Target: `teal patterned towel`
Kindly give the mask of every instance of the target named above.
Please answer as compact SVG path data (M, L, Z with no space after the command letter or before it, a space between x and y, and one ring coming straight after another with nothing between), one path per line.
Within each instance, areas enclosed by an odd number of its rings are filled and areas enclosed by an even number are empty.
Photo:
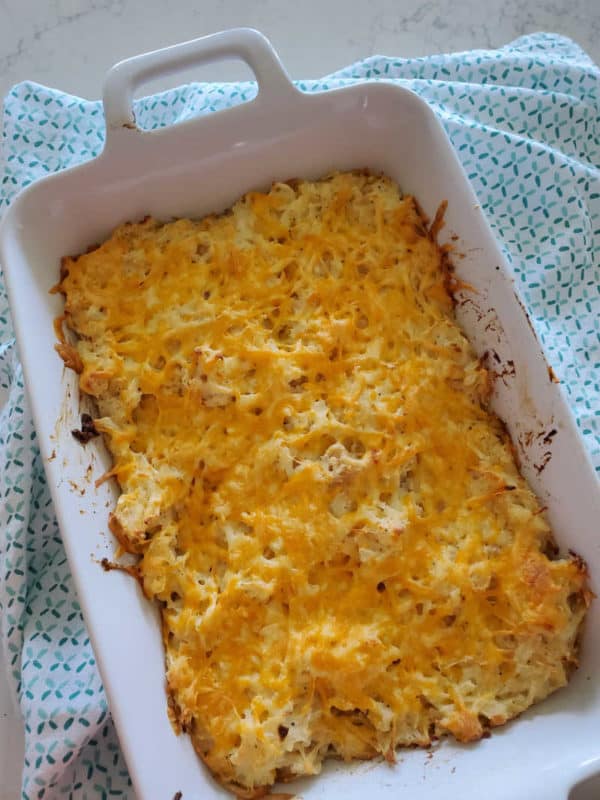
M306 91L320 90L359 80L384 78L400 82L425 98L442 120L508 258L553 367L562 380L596 467L600 467L600 71L574 43L559 36L539 34L522 38L501 49L406 60L378 57L367 59L320 81L299 84ZM26 753L22 798L67 797L80 799L133 796L125 762L120 751L62 547L27 406L4 291L0 290L0 617L3 642L26 725ZM5 99L3 141L5 163L0 193L0 210L9 204L20 189L40 177L97 155L103 147L102 106L27 82L16 86ZM189 85L139 102L136 115L143 127L155 127L229 106L254 94L253 84Z

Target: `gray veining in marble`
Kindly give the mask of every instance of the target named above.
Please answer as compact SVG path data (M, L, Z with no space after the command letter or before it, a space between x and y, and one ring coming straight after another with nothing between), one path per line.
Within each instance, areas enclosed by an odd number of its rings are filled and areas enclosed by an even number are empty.
M236 25L252 25L270 36L293 77L317 77L367 55L421 56L437 52L496 47L526 33L542 30L566 34L583 46L596 62L600 62L600 0L387 0L369 0L360 4L354 0L225 0L209 2L182 0L167 7L163 0L0 0L0 91L3 95L11 84L27 78L87 97L99 97L103 73L112 63L129 55ZM200 78L236 78L245 75L229 64L200 73Z

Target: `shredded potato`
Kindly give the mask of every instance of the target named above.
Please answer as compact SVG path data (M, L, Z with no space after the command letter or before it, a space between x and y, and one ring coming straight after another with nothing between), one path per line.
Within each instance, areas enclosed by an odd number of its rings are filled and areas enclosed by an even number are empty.
M61 355L79 368L81 389L97 401L96 428L104 434L121 491L110 525L126 550L140 554L139 572L146 595L161 603L171 718L191 735L195 748L218 779L240 796L260 796L277 780L318 773L325 757L393 759L397 746L420 745L449 734L464 742L476 740L565 684L576 661L577 637L589 598L584 565L578 558L555 559L551 533L536 498L519 473L503 424L487 409L490 379L455 321L444 258L414 204L388 178L361 173L337 174L315 182L275 183L267 193L249 192L224 215L162 223L152 218L119 227L105 244L82 256L64 259L59 289L65 294L65 323L77 336L76 346L61 342Z

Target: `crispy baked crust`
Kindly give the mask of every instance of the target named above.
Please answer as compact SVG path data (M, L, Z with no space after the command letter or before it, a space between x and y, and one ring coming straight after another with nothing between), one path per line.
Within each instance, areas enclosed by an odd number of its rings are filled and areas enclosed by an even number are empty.
M120 227L105 244L75 259L64 258L58 290L65 294L65 323L79 337L76 348L61 340L58 353L80 376L80 387L98 403L96 427L106 437L122 492L109 524L124 549L140 554L139 573L146 594L161 604L170 716L176 727L189 733L200 756L223 784L240 797L262 797L274 782L319 772L324 757L393 759L398 745L425 745L446 734L464 742L475 741L565 684L577 660L577 637L589 600L585 564L575 556L557 560L550 530L535 496L519 473L512 445L502 423L487 409L491 379L455 322L448 252L435 243L443 211L429 229L415 203L386 178L363 173L335 174L315 183L297 180L245 195L227 214L163 224L153 219Z

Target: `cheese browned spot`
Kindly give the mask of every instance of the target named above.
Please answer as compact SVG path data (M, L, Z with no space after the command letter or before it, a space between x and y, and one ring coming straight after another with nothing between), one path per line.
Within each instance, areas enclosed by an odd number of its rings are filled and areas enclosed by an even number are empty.
M110 525L124 547L141 554L139 569L146 594L161 605L171 714L219 780L242 796L257 796L277 779L319 772L324 757L392 759L398 745L423 745L450 733L462 742L475 740L565 684L576 659L576 640L589 598L584 564L576 558L549 560L551 533L534 495L519 473L502 423L486 408L490 379L455 321L442 255L414 205L388 178L362 174L335 174L317 182L275 183L267 193L249 192L224 215L162 224L154 219L119 227L99 249L63 263L66 325L76 333L81 389L96 399L100 414L94 425L105 435L121 491Z

